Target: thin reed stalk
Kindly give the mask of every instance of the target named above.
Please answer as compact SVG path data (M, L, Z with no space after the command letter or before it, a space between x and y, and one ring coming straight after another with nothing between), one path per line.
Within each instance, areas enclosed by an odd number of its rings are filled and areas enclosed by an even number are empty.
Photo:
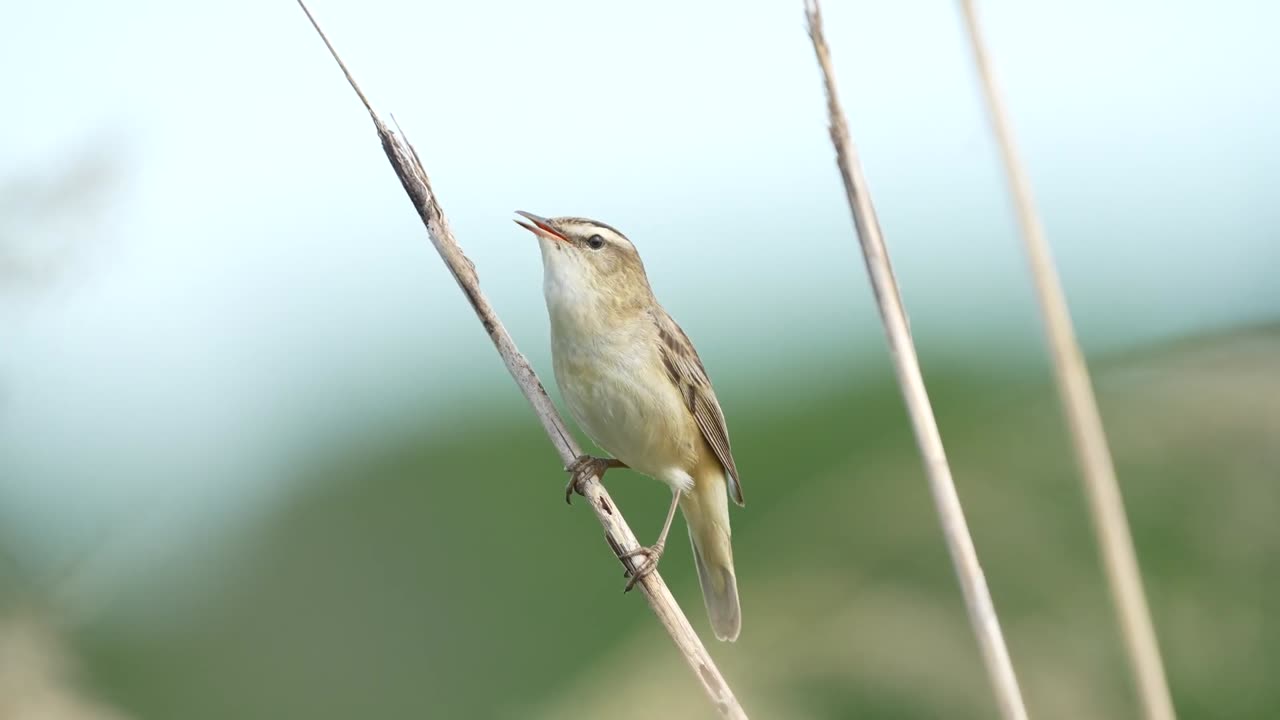
M566 466L581 455L581 451L530 364L518 349L480 288L474 266L463 252L452 233L416 151L406 139L391 130L376 113L330 42L302 0L297 0L370 115L388 159L424 223L430 239L464 293L515 381L532 406L548 437ZM721 716L737 720L745 720L747 715L659 574L655 571L642 578L638 584L652 609ZM640 545L621 513L597 477L593 476L580 489L604 530L607 543L630 573L635 573L643 559L621 557L623 553L638 549Z
M1027 714L994 606L970 535L920 369L900 293L868 189L836 91L830 51L823 34L821 15L817 0L805 0L809 33L823 77L827 100L831 138L877 305L886 331L891 357L908 411L954 569L961 586L972 628L976 635L1002 718L1006 720L1025 720Z
M1122 633L1130 667L1145 715L1150 720L1174 720L1175 714L1146 597L1122 497L1087 366L1076 337L1066 300L1032 193L1030 182L1016 147L1009 115L998 87L973 0L959 0L994 134L998 143L1035 287L1060 399L1088 499L1096 537Z

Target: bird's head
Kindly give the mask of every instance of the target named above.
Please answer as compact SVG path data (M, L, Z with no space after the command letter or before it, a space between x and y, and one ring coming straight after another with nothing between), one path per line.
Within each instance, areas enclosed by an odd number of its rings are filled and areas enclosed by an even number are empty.
M546 218L523 211L516 212L525 219L514 221L534 233L539 241L544 267L544 288L549 303L568 302L586 305L608 304L619 309L652 302L652 295L643 264L635 247L621 232L602 222L578 217Z

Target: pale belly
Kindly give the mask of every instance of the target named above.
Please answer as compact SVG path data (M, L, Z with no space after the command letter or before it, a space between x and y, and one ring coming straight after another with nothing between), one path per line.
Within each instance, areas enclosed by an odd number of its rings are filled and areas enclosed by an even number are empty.
M633 469L671 484L684 484L696 461L697 428L678 391L666 375L655 344L646 342L595 343L590 348L568 347L553 336L553 361L558 386L574 419L598 446ZM652 348L647 358L633 348Z

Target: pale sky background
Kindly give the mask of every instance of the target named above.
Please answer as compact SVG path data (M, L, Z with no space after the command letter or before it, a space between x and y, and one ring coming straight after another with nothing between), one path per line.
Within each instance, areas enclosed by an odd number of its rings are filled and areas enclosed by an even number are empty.
M0 201L0 240L21 267L52 266L52 273L0 287L0 525L7 540L30 549L33 563L75 552L107 528L147 524L168 553L277 490L297 452L410 417L443 419L476 393L522 403L434 250L384 157L366 115L293 1L8 3L0 11L0 65L5 83L0 125L0 190L53 180L88 155L109 178L71 217L36 218L22 195ZM596 217L620 228L640 246L658 294L698 343L714 375L789 393L775 369L798 365L834 371L885 352L826 133L823 100L799 2L313 2L311 6L380 112L394 113L420 151L455 230L510 331L550 382L539 256L531 237L511 223L513 209ZM1094 351L1276 314L1277 309L1280 69L1280 6L1267 2L991 2L980 3L995 59L1082 334ZM994 338L1033 358L1041 346L1023 261L954 2L828 2L824 12L840 85L918 335L955 356L981 358Z

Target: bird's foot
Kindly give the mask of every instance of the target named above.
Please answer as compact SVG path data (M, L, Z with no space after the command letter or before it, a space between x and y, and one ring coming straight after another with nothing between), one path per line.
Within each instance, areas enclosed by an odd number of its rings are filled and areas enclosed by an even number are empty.
M636 567L634 574L629 568L624 573L624 577L630 577L624 589L624 593L631 591L639 581L656 570L660 559L665 549L665 541L660 541L654 545L647 547L640 547L634 550L621 554L619 558L624 560L628 558L643 556L644 560Z
M579 456L573 463L564 468L570 475L570 479L565 488L565 499L567 504L571 504L571 498L574 493L583 494L581 484L594 475L602 479L608 469L615 468L626 468L627 465L618 460L611 458L601 458L583 454Z

